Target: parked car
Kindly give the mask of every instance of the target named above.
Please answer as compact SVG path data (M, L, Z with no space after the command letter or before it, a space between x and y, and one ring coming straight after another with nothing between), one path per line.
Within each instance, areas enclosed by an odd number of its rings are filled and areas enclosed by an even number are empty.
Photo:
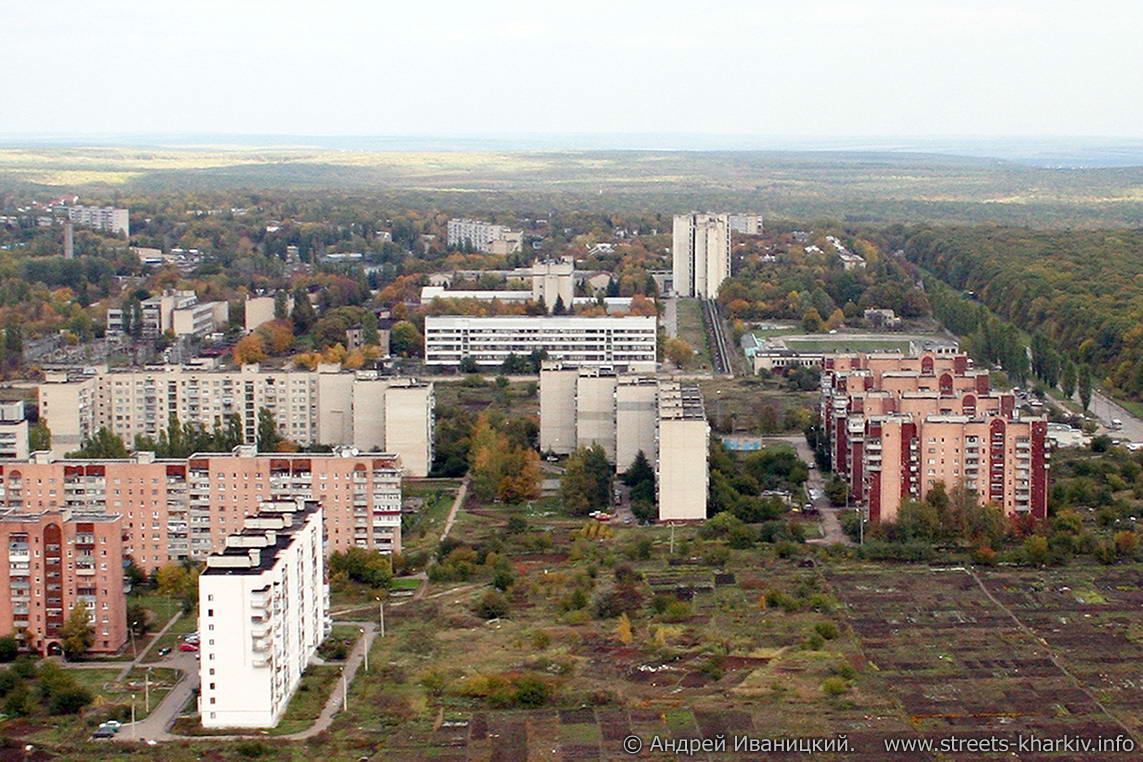
M93 739L109 739L114 737L115 731L109 728L101 727L93 731L91 738Z
M171 647L164 647L158 651L158 657L164 657L171 653L172 649Z
M101 723L100 727L107 727L117 731L122 727L123 723L119 721L115 720L108 720Z
M196 652L200 649L196 643L188 642L184 642L179 645L179 651Z

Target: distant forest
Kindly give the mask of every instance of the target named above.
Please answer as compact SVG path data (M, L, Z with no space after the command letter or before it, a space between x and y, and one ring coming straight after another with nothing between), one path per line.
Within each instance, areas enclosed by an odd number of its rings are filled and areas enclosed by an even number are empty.
M1143 398L1143 230L1048 231L982 226L971 228L927 229L910 235L904 245L906 257L958 289L975 292L975 296L992 311L1051 345L1067 359L1092 365L1112 390L1137 401Z

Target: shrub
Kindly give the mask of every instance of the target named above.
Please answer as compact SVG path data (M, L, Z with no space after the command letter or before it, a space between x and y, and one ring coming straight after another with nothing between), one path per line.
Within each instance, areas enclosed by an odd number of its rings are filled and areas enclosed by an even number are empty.
M501 568L494 575L492 583L495 588L500 591L505 591L513 584L515 577L513 573L509 569Z
M92 701L92 696L87 690L77 685L73 685L61 689L53 693L49 702L49 712L56 715L77 713Z
M524 676L514 680L514 701L517 705L530 708L539 707L547 702L551 694L551 689L547 682L537 677L531 676Z
M510 610L510 605L506 597L500 592L493 590L489 590L482 596L472 609L475 614L487 620L499 618L506 616Z
M235 750L239 756L246 758L257 758L265 756L271 751L270 747L259 741L251 740L249 741L242 741L235 745Z
M18 656L18 643L15 637L9 635L0 637L0 662L11 662Z
M849 691L849 685L847 681L841 677L835 676L827 678L822 682L821 687L822 692L829 696L834 697L842 695Z
M825 641L823 637L816 632L813 632L803 641L802 646L805 650L821 650L824 646Z
M826 640L834 640L838 635L838 630L836 626L833 622L820 622L815 625L814 629L816 633Z
M683 601L675 601L668 604L663 612L661 617L664 622L681 622L691 618L692 610L690 604Z
M797 598L783 591L774 589L766 592L766 604L768 608L780 608L787 612L794 612L802 610L802 602Z

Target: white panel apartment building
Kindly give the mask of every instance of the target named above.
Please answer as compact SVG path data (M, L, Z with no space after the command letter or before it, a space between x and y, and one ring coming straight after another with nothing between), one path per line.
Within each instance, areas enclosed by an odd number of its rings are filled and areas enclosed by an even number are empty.
M410 476L426 477L432 461L434 386L406 378L384 378L371 371L344 372L336 365L320 366L318 370L261 370L256 364L228 370L203 370L174 365L110 371L104 365L84 374L51 371L39 388L40 413L52 431L52 451L57 457L75 449L104 426L131 445L138 434L155 437L167 427L172 414L182 422L196 422L206 427L223 426L237 414L246 443L256 442L258 411L264 407L273 413L281 436L301 444L352 445L361 450L399 452Z
M207 566L199 579L200 682L199 704L202 726L209 728L263 728L277 725L309 662L326 633L328 598L322 542L322 508L313 501L266 503L256 515L247 519L243 530L227 538L225 549L207 558Z
M129 236L129 210L120 208L81 206L66 207L69 220L75 224L118 235Z
M505 240L512 232L505 226L467 218L453 218L447 222L447 245L451 248L458 248L468 244L474 249L484 252L491 252L495 241Z
M470 357L480 365L501 365L509 355L527 356L534 351L546 351L548 358L586 366L602 366L631 370L652 370L656 369L657 321L656 317L498 316L491 317L429 316L425 318L425 362L429 365L458 365L463 358Z
M760 235L763 231L763 217L759 214L750 214L743 213L728 215L731 232L752 235Z
M731 238L729 214L687 214L673 216L673 244L672 255L674 292L681 296L713 299L717 296L719 287L731 275Z

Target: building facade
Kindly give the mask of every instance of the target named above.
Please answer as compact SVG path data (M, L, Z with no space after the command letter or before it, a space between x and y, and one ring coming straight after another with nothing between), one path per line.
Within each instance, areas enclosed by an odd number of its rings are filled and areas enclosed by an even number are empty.
M759 235L763 233L763 217L759 214L752 214L743 213L727 215L730 228L732 232L750 235Z
M66 206L68 219L74 224L115 235L130 236L129 215L129 210L121 208L82 206Z
M939 482L949 489L960 486L975 493L981 502L997 502L1008 515L1030 515L1041 519L1047 515L1047 481L1050 457L1046 444L1047 424L1042 417L1022 417L1011 393L991 391L988 371L974 368L969 357L955 353L925 353L914 357L897 354L866 354L826 357L822 377L822 421L834 472L847 479L854 504L867 505L870 521L894 520L903 499L921 499Z
M575 271L573 262L561 260L536 261L532 267L531 290L531 300L544 304L549 313L553 312L558 303L566 310L571 310L575 301Z
M555 362L545 362L540 373L540 450L566 456L581 447L600 446L619 472L627 471L641 452L656 469L659 494L659 520L695 520L707 517L707 461L709 430L698 386L658 380L651 376L620 374L596 368L580 368Z
M157 459L150 453L138 453L131 459L82 459L54 460L46 453L36 453L30 461L0 463L0 510L34 514L47 511L110 512L121 518L117 528L122 537L122 551L147 573L167 563L203 558L222 546L227 535L240 529L246 517L256 513L260 504L272 498L317 500L323 507L329 551L366 547L385 553L401 552L401 468L398 456L390 454L360 454L349 448L330 454L256 453L254 446L243 446L230 453L199 453L187 458Z
M0 403L0 459L23 459L29 456L29 429L26 417L25 406L23 401Z
M673 290L680 296L712 299L717 297L720 286L731 275L731 238L729 214L687 214L674 216L672 257L673 267Z
M0 585L9 595L0 596L0 635L15 635L25 648L44 655L60 654L63 650L61 630L75 606L86 606L93 634L92 653L116 653L128 638L123 578L122 520L119 515L63 509L25 513L7 511L0 515L0 573L4 578Z
M206 568L199 578L200 691L199 706L202 725L208 728L272 727L278 723L310 660L327 633L328 592L322 543L323 509L315 501L268 501L255 515L247 518L242 529L228 536L223 549L207 558Z
M467 218L453 218L447 222L447 245L451 248L460 248L466 246L485 253L511 253L506 250L494 251L497 242L507 242L515 244L508 249L519 250L520 238L519 233L514 233L505 226Z
M656 366L657 322L656 317L496 316L492 317L428 316L425 320L425 362L429 365L459 365L462 359L470 357L479 365L501 365L509 355L526 357L533 352L546 352L548 358L588 366L602 366L630 370L654 370Z
M172 415L181 422L224 427L236 419L246 443L257 442L258 413L263 407L273 414L280 436L303 445L351 445L363 451L399 451L410 476L425 477L432 463L434 386L407 378L385 378L372 371L342 371L338 365L322 365L316 370L264 370L253 364L237 369L207 370L172 365L110 371L105 366L93 368L91 373L49 372L39 387L40 413L52 431L52 451L57 457L78 448L104 426L130 445L138 435L156 437L168 426Z
M657 456L655 463L659 522L698 522L707 519L709 426L706 419L701 393L697 385L667 382L660 384L658 393Z

